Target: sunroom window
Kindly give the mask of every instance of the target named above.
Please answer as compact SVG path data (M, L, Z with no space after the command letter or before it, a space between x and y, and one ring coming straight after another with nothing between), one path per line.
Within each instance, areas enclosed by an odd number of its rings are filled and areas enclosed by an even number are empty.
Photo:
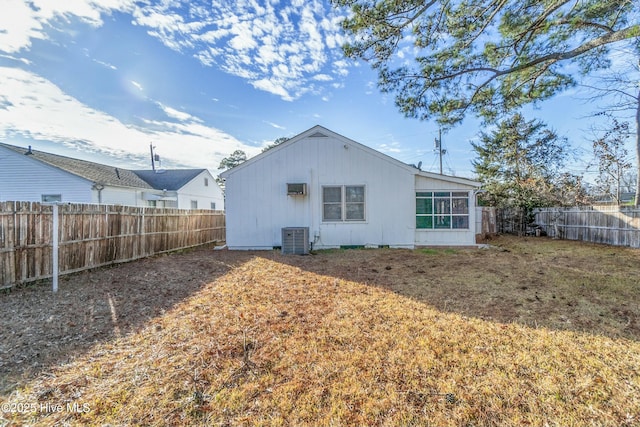
M469 196L467 192L452 192L448 191L436 192L416 192L416 229L437 229L441 230L450 229L469 229Z

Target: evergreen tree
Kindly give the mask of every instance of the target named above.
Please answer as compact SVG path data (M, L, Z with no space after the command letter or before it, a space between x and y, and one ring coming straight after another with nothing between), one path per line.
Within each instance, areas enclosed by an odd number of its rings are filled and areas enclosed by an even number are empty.
M247 157L245 152L241 150L236 150L228 157L223 158L220 163L218 169L224 171L232 168L246 161ZM224 190L224 180L219 177L216 177L216 181L220 187Z
M543 123L535 120L526 121L520 113L500 122L495 130L489 133L481 132L480 142L471 144L478 155L478 159L472 162L479 180L486 191L483 195L484 202L492 206L503 207L517 207L529 212L536 207L573 204L578 203L583 195L581 182L579 178L561 171L569 154L567 138L561 138Z

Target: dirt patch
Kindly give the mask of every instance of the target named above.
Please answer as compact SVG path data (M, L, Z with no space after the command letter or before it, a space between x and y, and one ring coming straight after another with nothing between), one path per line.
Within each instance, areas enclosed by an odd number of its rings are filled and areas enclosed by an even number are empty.
M62 277L58 294L51 293L51 284L46 282L17 289L0 295L0 393L6 392L52 366L66 363L96 344L134 332L229 271L256 256L295 266L307 271L384 288L427 304L439 310L502 323L518 323L533 327L584 332L612 337L640 340L640 250L537 238L523 239L503 237L493 241L490 249L352 250L321 251L310 256L283 256L278 252L245 252L215 251L209 247L181 253L150 258L127 264Z

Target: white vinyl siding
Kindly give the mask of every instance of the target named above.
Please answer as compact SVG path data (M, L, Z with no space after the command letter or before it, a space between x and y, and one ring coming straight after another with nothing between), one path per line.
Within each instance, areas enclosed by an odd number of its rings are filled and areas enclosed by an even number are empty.
M176 207L182 209L195 209L192 203L194 200L199 208L211 207L213 202L218 210L224 210L224 196L219 186L218 186L210 172L205 170L200 174L195 177L176 191L177 195L177 201L173 202L166 202L165 206L170 207Z
M471 181L450 177L443 177L421 172L385 155L318 126L273 148L222 174L222 178L226 179L225 201L227 228L226 242L230 249L271 249L282 245L282 227L309 227L309 239L314 249L320 249L359 245L368 246L413 247L417 245L441 244L462 245L475 243L474 223L468 229L446 230L425 230L416 228L416 191L464 191L470 199L474 187ZM305 183L307 191L305 195L289 196L287 190L287 183ZM472 213L468 220L476 221Z
M61 195L61 202L88 203L93 203L91 186L91 182L57 168L44 164L26 155L17 153L11 150L0 147L0 192L3 201L23 201L42 202L42 195Z

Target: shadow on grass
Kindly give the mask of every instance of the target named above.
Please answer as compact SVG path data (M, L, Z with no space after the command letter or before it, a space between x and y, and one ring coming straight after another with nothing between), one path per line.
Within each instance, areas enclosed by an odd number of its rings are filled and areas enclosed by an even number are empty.
M296 267L309 272L379 287L416 300L440 310L500 323L517 322L528 326L558 330L567 330L640 341L640 273L637 267L640 261L640 251L543 239L533 240L499 239L494 249L427 249L423 250L373 249L327 251L308 256L282 255L277 251L262 252L217 251L207 248L151 258L61 278L59 293L53 295L50 283L43 282L0 295L0 395L9 394L17 385L85 353L95 344L112 340L143 328L149 320L160 316L234 268L257 256Z
M429 248L414 250L390 249L365 249L318 252L309 256L271 254L272 259L316 273L383 288L427 304L439 310L501 323L517 323L536 328L579 332L640 341L640 271L637 266L640 261L640 250L549 239L529 239L502 237L489 249L445 249Z
M51 281L44 281L0 294L0 395L8 394L19 384L73 358L80 356L97 343L115 339L140 329L151 319L161 315L178 303L196 293L205 286L254 255L246 253L231 253L227 251L214 251L212 247L205 247L188 251L144 259L133 262L62 277L56 295L52 291Z

